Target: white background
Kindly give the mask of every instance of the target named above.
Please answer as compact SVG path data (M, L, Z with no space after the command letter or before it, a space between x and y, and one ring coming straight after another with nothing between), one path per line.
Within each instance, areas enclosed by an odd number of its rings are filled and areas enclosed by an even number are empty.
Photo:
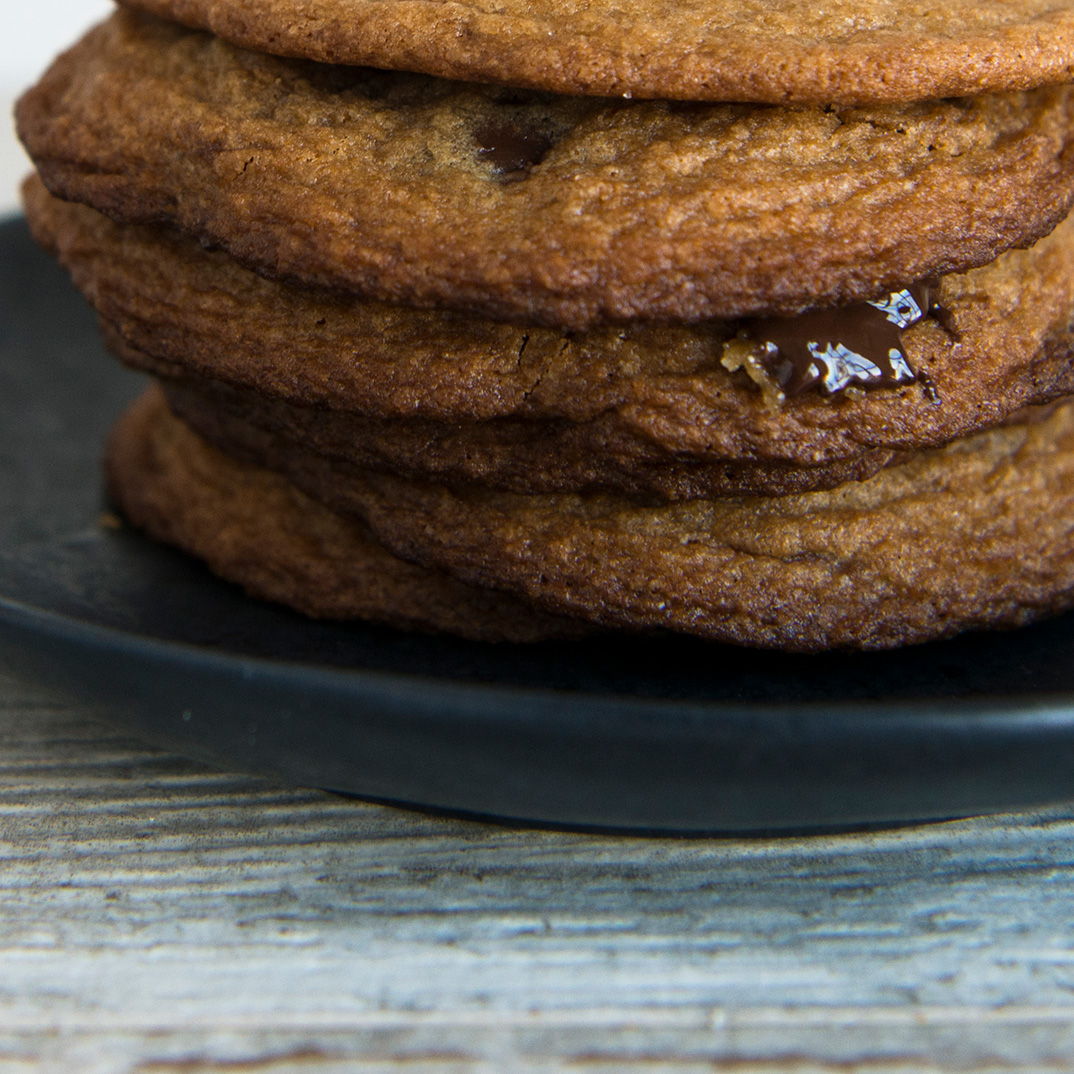
M21 90L33 82L56 53L74 42L88 26L106 16L113 7L108 0L0 0L0 166L0 215L17 211L17 186L31 166L13 134L12 107Z

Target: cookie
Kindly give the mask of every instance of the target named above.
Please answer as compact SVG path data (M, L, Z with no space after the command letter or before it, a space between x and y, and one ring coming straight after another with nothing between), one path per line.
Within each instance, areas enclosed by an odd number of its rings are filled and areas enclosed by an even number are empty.
M440 571L415 566L390 554L355 517L343 518L308 497L275 474L233 460L202 440L170 414L159 391L149 390L127 412L113 430L106 453L110 495L131 522L159 540L177 546L205 560L217 575L242 585L251 595L287 605L316 618L368 620L404 629L451 633L475 640L526 642L580 636L588 631L584 624L540 612L509 596L463 584Z
M505 325L449 313L413 310L278 284L243 269L225 254L163 229L115 224L89 208L56 200L34 179L23 189L27 214L35 236L58 256L103 318L106 338L125 362L184 383L172 393L173 404L195 421L200 392L214 396L211 412L226 410L315 450L363 466L450 482L472 482L519 492L611 489L668 500L742 493L795 493L869 476L894 459L997 423L1019 408L1074 392L1071 327L1074 310L1074 221L1069 220L1028 251L1009 251L988 267L946 277L938 289L949 327L931 318L905 331L905 350L917 381L852 397L806 390L775 407L744 371L730 372L721 362L725 344L741 330L740 322L594 329L582 334Z
M918 279L986 264L1007 248L1030 244L1062 220L1074 194L1074 86L878 107L704 105L557 96L262 56L146 16L119 12L59 59L17 106L18 129L50 190L127 222L170 223L266 274L416 306L448 308L499 319L571 329L638 319L687 321L818 308L870 299Z
M870 103L932 98L1066 81L1074 74L1074 12L1070 4L1044 0L980 4L971 0L936 0L918 7L886 0L846 0L810 6L793 0L693 0L623 0L564 4L561 0L501 0L494 5L470 0L434 4L404 0L124 0L136 7L212 32L251 49L328 62L420 71L451 78L496 82L567 93L716 100Z
M973 628L1018 626L1074 605L1074 401L916 456L863 482L849 482L833 490L778 497L739 497L654 506L610 494L522 495L412 481L327 460L249 426L233 429L225 450L257 459L337 511L358 515L390 550L406 559L447 571L469 584L504 589L543 608L608 626L672 630L720 641L805 652L833 648L881 649L939 638Z

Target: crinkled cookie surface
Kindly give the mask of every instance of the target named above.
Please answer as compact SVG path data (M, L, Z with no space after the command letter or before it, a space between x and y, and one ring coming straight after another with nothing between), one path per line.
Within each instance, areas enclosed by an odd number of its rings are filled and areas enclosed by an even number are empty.
M235 404L246 418L299 439L312 449L365 465L448 481L472 481L521 492L608 488L675 499L740 492L796 492L868 476L896 455L936 445L1003 420L1016 409L1074 391L1074 219L1026 251L1009 251L990 266L945 278L939 291L958 336L931 319L906 333L907 350L920 382L831 400L811 391L773 408L743 372L731 373L720 364L723 344L736 330L735 323L601 328L578 334L508 325L433 311L418 311L279 284L246 271L224 253L160 228L114 224L92 209L56 200L34 180L23 191L28 217L39 241L57 254L101 316L108 340L125 361L160 375L191 382L189 393L221 391L212 381L246 392Z
M129 519L156 538L203 558L218 575L242 585L252 595L285 604L318 618L371 620L404 629L451 632L474 640L528 642L557 637L576 637L586 632L585 625L541 612L505 594L468 586L443 573L402 561L387 551L358 519L335 514L276 475L220 453L170 414L159 391L151 390L134 403L112 431L107 454L110 494Z
M610 626L679 631L718 641L799 651L845 648L881 649L938 638L974 628L1020 625L1074 605L1074 402L961 440L832 490L774 497L733 497L658 506L611 494L522 495L414 481L325 459L251 426L231 425L224 449L281 472L300 488L337 511L360 517L384 545L403 559L447 571L465 583L513 593L545 610Z
M120 12L62 56L18 105L19 131L48 187L64 198L85 202L122 221L170 223L268 275L327 286L386 300L572 329L637 319L686 321L850 303L924 277L986 264L1008 247L1029 244L1060 222L1074 194L1074 87L872 108L701 105L554 96L262 56L152 18Z

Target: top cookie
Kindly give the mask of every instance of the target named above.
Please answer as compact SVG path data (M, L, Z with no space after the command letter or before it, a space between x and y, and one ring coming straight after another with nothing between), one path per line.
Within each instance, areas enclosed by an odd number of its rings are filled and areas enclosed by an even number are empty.
M501 0L449 0L432 4L424 0L123 0L132 5L260 51L343 64L360 64L569 93L721 101L840 103L899 102L1058 83L1074 77L1074 5L1068 0L935 0L914 6L891 0L837 0L819 5L790 0Z

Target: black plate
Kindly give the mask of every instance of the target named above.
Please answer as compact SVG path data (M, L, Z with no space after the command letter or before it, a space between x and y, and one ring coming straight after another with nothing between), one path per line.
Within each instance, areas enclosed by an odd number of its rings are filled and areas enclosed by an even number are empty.
M0 224L0 648L10 671L73 691L108 714L192 756L328 789L453 810L544 822L685 831L796 827L899 821L1032 806L1074 797L1074 616L1013 633L972 636L889 654L794 657L677 640L619 639L522 647L483 645L363 626L318 623L252 600L211 576L199 563L125 530L103 527L98 457L105 430L141 382L104 355L91 314L58 268L34 248L21 220Z

